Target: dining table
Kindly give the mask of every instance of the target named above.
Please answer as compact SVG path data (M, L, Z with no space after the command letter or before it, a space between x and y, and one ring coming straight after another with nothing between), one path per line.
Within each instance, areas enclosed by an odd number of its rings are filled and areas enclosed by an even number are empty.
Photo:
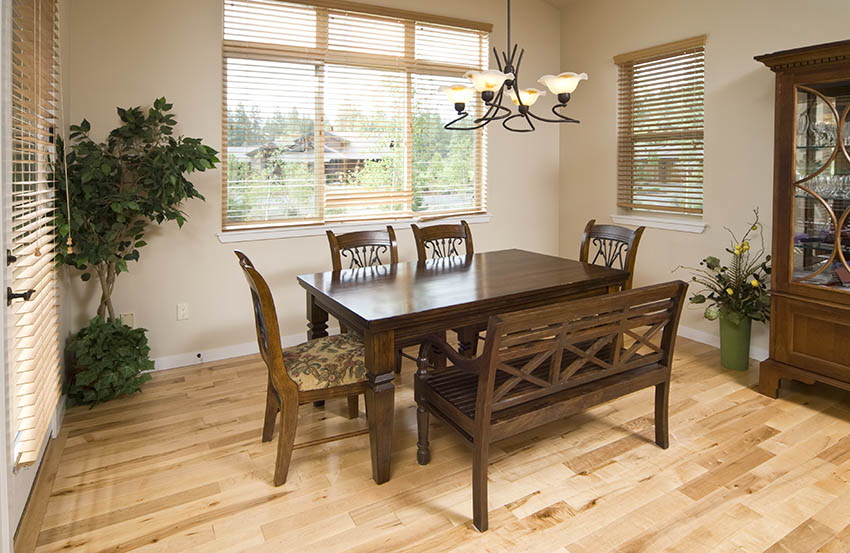
M629 272L520 249L507 249L474 254L470 256L438 258L422 262L415 261L302 275L296 278L306 292L307 338L314 339L327 336L329 316L334 316L343 326L363 337L367 373L366 410L369 432L373 480L380 485L390 479L395 388L394 371L398 347L414 344L426 336L451 330L484 328L490 316L548 304L617 291L626 283Z

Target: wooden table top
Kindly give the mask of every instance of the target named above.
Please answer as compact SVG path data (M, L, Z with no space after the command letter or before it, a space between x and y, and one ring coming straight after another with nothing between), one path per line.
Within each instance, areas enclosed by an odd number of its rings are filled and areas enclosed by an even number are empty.
M590 284L596 287L619 284L626 280L628 272L547 255L516 249L477 253L470 258L459 257L430 260L422 265L415 261L383 266L302 275L297 278L300 285L317 296L326 298L370 327L386 326L390 322L398 324L409 318L416 318L428 312L462 311L464 307L493 305L530 294L544 294L548 292L563 294L584 289Z

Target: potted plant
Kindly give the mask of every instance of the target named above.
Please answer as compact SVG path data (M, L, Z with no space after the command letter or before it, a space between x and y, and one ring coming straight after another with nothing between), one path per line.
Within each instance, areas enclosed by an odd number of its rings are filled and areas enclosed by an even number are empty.
M203 197L186 177L193 172L213 169L218 161L217 152L196 138L174 137L175 119L165 98L158 98L147 111L139 107L116 109L122 124L110 132L105 142L96 143L89 135L91 127L87 120L70 127L69 144L57 137L54 169L56 188L57 264L70 266L80 271L82 280L87 281L96 275L101 292L97 314L88 327L72 338L69 348L77 363L70 380L69 397L74 401L91 404L136 391L147 376L142 371L152 368L144 329L133 329L116 321L112 297L117 276L128 269L128 262L139 260L139 249L145 246L144 235L148 224L176 221L180 228L187 218L181 204L186 200ZM104 360L115 365L111 372L103 364Z
M707 304L703 313L707 320L720 320L721 362L724 367L735 370L747 370L749 362L749 351L752 321L767 322L770 315L770 301L768 286L770 271L770 255L765 255L763 228L756 208L753 220L740 240L730 229L726 229L731 235L732 241L726 252L732 255L729 265L724 265L718 257L708 256L701 261L699 268L686 267L693 272L692 281L702 286L701 290L690 298L691 304ZM754 252L751 247L751 236L758 231L761 246L759 250Z

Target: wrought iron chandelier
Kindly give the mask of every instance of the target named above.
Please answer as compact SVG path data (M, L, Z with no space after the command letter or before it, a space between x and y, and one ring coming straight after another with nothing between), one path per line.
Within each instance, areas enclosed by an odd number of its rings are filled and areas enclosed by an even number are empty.
M501 121L504 128L514 132L530 132L536 130L532 119L549 123L580 123L575 119L571 118L559 112L565 108L580 81L588 79L587 73L564 72L557 75L545 75L537 81L542 84L557 98L557 103L551 109L556 119L547 118L536 115L530 109L540 97L546 95L546 91L533 88L520 89L518 78L524 50L520 49L517 57L518 45L511 42L511 13L510 0L507 0L507 50L502 52L500 58L497 48L492 49L499 70L469 71L463 75L472 81L472 86L458 85L440 87L454 105L458 117L443 126L448 130L473 130L481 128L495 121ZM474 119L471 127L458 124L470 115L466 110L466 105L474 96L478 91L487 110L482 117ZM502 106L502 100L506 94L516 106L516 114L509 107ZM523 126L512 126L511 121L524 118L525 122Z

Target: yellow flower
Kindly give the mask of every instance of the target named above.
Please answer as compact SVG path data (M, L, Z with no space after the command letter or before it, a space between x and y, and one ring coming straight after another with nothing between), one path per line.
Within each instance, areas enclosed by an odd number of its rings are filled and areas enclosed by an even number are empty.
M758 230L758 226L754 224L755 225L753 225L751 230L755 231Z
M750 283L752 287L759 287L760 284L758 280L754 279L750 281Z
M740 256L742 252L741 248L738 246L736 246L734 250L734 254L737 256Z
M749 242L745 241L744 241L741 246L742 251L747 252L750 248Z
M727 288L726 290L727 294L731 296L732 295L734 294L733 290L731 288Z

